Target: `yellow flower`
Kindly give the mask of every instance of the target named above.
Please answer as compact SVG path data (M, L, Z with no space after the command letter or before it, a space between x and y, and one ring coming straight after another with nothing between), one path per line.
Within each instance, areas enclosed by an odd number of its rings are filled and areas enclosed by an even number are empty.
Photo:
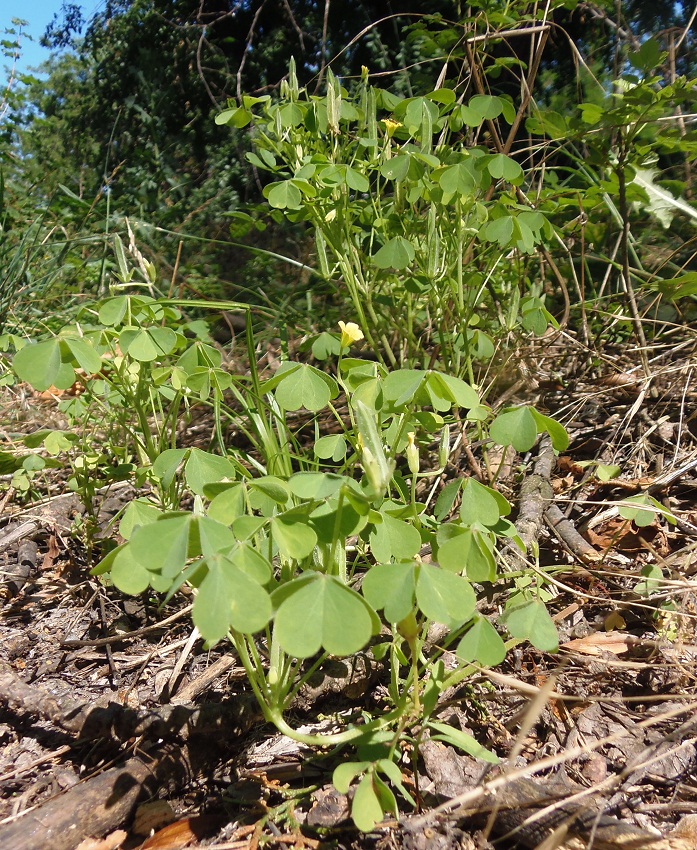
M391 138L396 130L401 126L401 123L388 118L381 121L385 126L388 138Z
M339 320L338 324L341 331L341 345L343 349L349 347L354 343L364 339L364 334L356 323L352 322L345 323Z

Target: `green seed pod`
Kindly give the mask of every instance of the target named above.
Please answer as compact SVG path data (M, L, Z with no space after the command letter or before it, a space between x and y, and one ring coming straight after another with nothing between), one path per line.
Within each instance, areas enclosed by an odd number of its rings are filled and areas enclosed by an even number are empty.
M440 468L445 468L448 461L450 449L450 427L447 423L442 430L440 441L439 443L438 458Z

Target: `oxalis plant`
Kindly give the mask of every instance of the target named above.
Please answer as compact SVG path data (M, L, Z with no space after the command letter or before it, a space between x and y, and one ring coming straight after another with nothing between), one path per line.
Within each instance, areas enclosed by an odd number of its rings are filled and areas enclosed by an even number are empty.
M544 306L539 286L519 287L539 246L554 236L546 217L526 201L523 191L524 171L514 159L476 144L483 125L496 119L512 125L517 113L510 98L478 94L464 103L451 88L439 88L423 96L403 99L369 84L367 68L352 95L328 69L326 94L320 98L299 87L293 63L278 99L247 96L217 116L216 122L242 128L251 125L255 151L247 155L253 166L271 177L263 192L273 210L293 221L306 221L314 230L319 271L347 298L373 355L387 367L439 365L474 382L473 361L491 358L496 342L516 331L543 333L553 319Z
M339 433L321 434L318 417L312 467L285 475L262 475L232 470L203 484L192 511L159 511L140 499L130 504L119 525L124 542L94 569L127 593L141 593L149 587L170 597L185 583L194 588L193 621L208 643L229 639L242 663L265 718L290 738L312 746L354 745L359 760L342 763L333 775L337 788L345 791L354 780L353 819L364 830L398 807L390 785L410 801L398 765L404 740L418 740L425 731L489 762L497 758L468 735L432 718L441 690L462 680L476 666L499 664L507 648L495 626L477 612L477 589L499 580L495 551L501 541L521 544L508 516L512 507L499 492L471 478L457 477L436 497L438 480L448 463L454 433L472 428L498 444L530 449L540 432L547 432L558 449L567 445L565 429L533 408L507 410L494 417L470 383L435 370L403 369L388 371L377 362L348 356L361 331L347 322L334 338L338 354L334 373L288 360L260 388L280 417L302 408L338 425ZM339 732L311 734L293 729L284 716L303 686L330 656L350 657L367 648L389 667L389 705L373 715L363 713ZM557 649L556 630L544 604L548 597L542 573L509 576L516 589L499 620L514 640L530 640L544 651ZM442 648L423 653L429 630L437 622L450 630L440 647L455 646L463 667L447 674L440 658ZM182 449L159 456L174 476L186 456ZM341 416L336 401L345 397L348 413Z
M126 477L149 487L150 496L131 501L119 520L120 541L92 571L128 594L139 594L150 588L169 599L185 584L194 590L193 621L208 644L229 640L243 665L264 717L290 738L317 747L353 746L356 758L341 763L333 776L338 790L356 784L351 813L359 828L369 830L385 813L398 811L393 789L411 804L398 767L406 744L413 753L426 733L491 762L497 758L470 736L434 718L439 694L481 667L502 662L508 641L530 640L541 650L555 650L558 636L545 606L550 594L542 571L504 575L512 591L496 626L477 610L478 595L501 578L496 547L520 544L509 516L511 504L492 487L456 473L442 491L439 482L464 434L526 452L544 431L559 450L568 443L562 426L530 407L507 409L494 416L471 383L435 369L388 369L376 361L350 355L363 333L352 321L321 337L324 371L308 363L284 361L272 377L235 376L223 369L216 349L192 335L192 329L172 302L124 290L135 282L123 262L111 297L88 308L59 335L23 345L13 359L16 376L38 388L82 386L82 392L64 403L73 428L44 437L52 444L62 437L83 450L63 453L77 471L91 458L90 475L75 476L74 488L88 501L98 484ZM390 671L386 704L353 717L337 732L311 734L293 729L285 713L306 683L331 656L349 658L366 648ZM175 421L201 402L212 405L216 420L210 450L180 446ZM220 430L227 421L246 431L254 446L254 456L227 451ZM294 440L292 418L300 410L315 423L315 439L305 446ZM446 671L441 657L445 648L455 649L461 668ZM426 641L433 625L445 626L446 635L434 649ZM118 430L94 429L96 410ZM191 510L182 510L183 495L194 501Z

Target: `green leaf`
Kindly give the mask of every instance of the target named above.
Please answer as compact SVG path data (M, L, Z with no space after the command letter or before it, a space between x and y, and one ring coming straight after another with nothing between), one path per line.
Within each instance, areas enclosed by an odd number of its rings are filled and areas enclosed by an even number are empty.
M551 439L553 447L555 451L563 451L567 449L569 445L569 437L564 427L554 419L539 413L535 408L529 408L535 420L538 433L547 432Z
M220 552L229 552L237 542L229 527L205 515L195 517L196 529L201 552L204 557L208 558Z
M675 520L672 514L662 505L656 500L648 494L640 494L625 499L623 504L620 504L618 508L619 515L625 519L632 521L638 527L646 527L652 524L657 514L664 516L671 524L675 524Z
M291 179L280 182L276 182L264 187L263 193L272 207L280 209L285 209L298 210L302 208L302 195L300 190Z
M95 350L90 341L82 338L65 337L63 341L79 366L88 376L99 372L102 367L102 360Z
M293 411L298 410L302 407L312 412L316 412L326 407L330 400L338 394L338 388L334 380L323 374L313 367L307 364L301 364L282 379L275 391L277 401L286 411Z
M188 450L181 447L181 449L168 449L162 452L155 460L152 466L152 473L155 478L159 480L165 489L169 488L174 479L175 474Z
M192 448L185 466L185 475L187 484L194 494L204 496L204 487L208 484L225 480L234 480L236 476L236 469L229 459L209 453L197 448Z
M122 330L119 336L119 344L123 354L128 354L138 362L150 362L168 355L172 352L178 340L176 334L172 329L164 327L152 327L147 329L128 327Z
M514 230L514 219L510 216L503 216L490 221L480 230L480 235L485 241L498 243L500 247L505 248L509 246Z
M370 544L373 555L378 562L389 563L392 559L405 561L410 559L421 549L421 536L418 530L414 526L403 520L393 517L386 513L382 513L382 522L376 525L375 529L370 535Z
M227 554L227 558L238 568L248 576L261 585L267 585L273 574L273 568L269 561L262 555L247 541L239 541Z
M654 564L645 564L641 569L641 574L644 578L635 585L635 592L644 597L648 597L662 589L664 581L663 573L660 567Z
M556 627L543 602L536 600L531 600L506 610L500 618L501 622L505 624L512 637L529 640L539 651L556 652L558 648L558 635Z
M469 409L477 407L480 403L479 397L476 391L467 383L463 380L455 376L443 373L431 372L428 379L428 385L431 386L440 384L445 385L448 397L459 407Z
M246 510L245 499L245 489L243 483L238 483L222 491L215 496L208 508L208 516L224 524L231 525L236 519L244 514Z
M333 655L346 656L357 652L365 646L374 632L376 617L361 596L334 577L318 573L306 574L283 586L273 594L273 601L281 600L275 618L274 634L281 647L287 654L300 658L306 658L316 654L322 648Z
M217 125L224 125L228 124L238 129L241 129L249 125L253 119L253 113L243 106L224 110L216 115L214 120Z
M317 542L316 532L309 526L307 516L304 512L296 511L288 511L272 518L271 527L273 538L284 557L301 560L310 555Z
M514 185L519 185L522 181L524 177L524 173L522 167L514 160L503 154L494 154L487 164L487 168L492 177L496 179L503 179Z
M481 582L494 582L497 576L496 565L493 553L493 543L476 529L466 528L459 528L455 526L458 532L450 536L439 546L437 558L441 567L452 572L465 573L470 581Z
M502 639L496 630L484 616L478 616L474 623L458 644L456 651L457 656L465 662L475 662L484 666L491 667L497 666L504 660L506 653L506 648Z
M119 526L119 533L124 539L129 540L134 532L138 527L150 524L157 521L163 514L160 508L144 499L133 499L127 506L122 516Z
M439 183L443 191L451 195L458 195L462 197L473 195L477 187L477 183L474 172L468 161L463 161L447 168L441 172L438 178Z
M472 109L484 119L492 120L498 117L503 111L503 104L500 98L489 95L476 95L470 99L469 104L470 109Z
M212 642L223 638L231 627L245 634L250 634L258 631L266 626L271 618L272 608L269 595L258 583L222 554L207 559L208 573L199 586L192 612L193 621L205 639Z
M599 481L608 482L618 477L621 473L621 467L614 465L609 465L598 463L595 470L596 475Z
M323 460L331 460L337 463L345 458L347 450L347 442L343 435L339 434L333 435L326 435L317 440L314 445L314 452L316 457Z
M659 49L659 45L656 39L652 37L643 42L638 52L630 53L628 57L630 63L633 67L647 75L665 61L667 54Z
M356 789L351 808L352 819L357 828L363 832L370 832L383 818L384 812L379 798L374 786L374 774L370 772L364 776Z
M99 309L99 321L102 325L113 326L120 324L122 322L128 311L130 300L128 296L120 296L106 300Z
M68 364L63 362L60 341L56 339L50 339L39 343L26 345L15 354L13 360L13 368L20 380L27 382L35 389L39 391L44 391L53 386L59 389L68 389L75 382L75 370Z
M385 400L391 407L399 408L412 402L428 377L428 373L422 370L408 369L399 369L389 373L383 380L383 393Z
M339 491L347 479L342 476L331 473L299 472L290 477L288 484L291 492L300 499L317 501L326 499Z
M22 467L24 457L10 452L0 451L0 475L10 475Z
M400 181L405 179L409 170L410 160L409 155L401 154L385 161L381 166L380 171L381 175L391 180Z
M657 281L650 286L656 289L672 300L690 296L697 295L697 272L688 272L680 277L668 280Z
M354 778L363 773L370 767L371 763L366 760L361 762L345 762L338 765L335 769L332 776L332 783L337 791L342 794L348 793L349 788Z
M421 611L429 618L437 622L454 627L471 618L476 608L476 599L473 589L467 580L458 575L427 564L422 564L419 569L416 584L416 600Z
M434 508L434 515L439 522L443 522L450 512L456 499L464 479L456 478L452 478L445 486L437 498Z
M406 268L415 259L415 249L411 242L400 235L391 239L380 248L372 257L372 262L379 268L383 269L392 268L396 270L400 270Z
M472 525L478 522L489 527L495 526L501 517L509 514L511 509L510 504L500 493L480 483L471 477L466 479L462 485L462 494L460 516L462 523L466 525Z
M127 545L119 550L113 560L111 568L111 579L116 587L124 593L131 595L137 595L146 590L149 585L152 574L133 557L131 547Z
M537 438L538 430L536 421L530 408L526 406L511 408L505 410L497 416L491 424L489 430L489 435L494 442L501 446L512 446L517 452L525 452L532 448Z
M166 578L172 578L182 571L188 558L190 528L194 518L190 515L184 513L160 519L156 522L137 528L133 534L130 545L133 559L151 572L161 572Z
M377 610L383 609L386 620L391 623L398 623L408 616L414 605L415 583L415 574L413 562L400 562L393 564L379 564L372 567L365 575L361 589L364 596L373 608Z
M436 731L438 734L430 736L437 740L441 740L463 751L472 756L493 764L498 764L499 758L493 753L478 743L475 738L459 729L457 729L444 723L433 721L428 721L428 727Z

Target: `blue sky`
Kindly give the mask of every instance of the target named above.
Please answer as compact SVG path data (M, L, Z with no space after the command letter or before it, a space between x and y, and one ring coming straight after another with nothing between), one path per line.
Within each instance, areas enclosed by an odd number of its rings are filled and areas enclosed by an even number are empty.
M60 15L62 0L0 0L0 33L12 26L11 22L13 18L19 18L29 22L26 31L34 40L22 39L22 51L17 70L24 71L38 65L49 57L50 51L40 46L39 41L45 30L55 14ZM101 6L100 0L70 0L79 4L83 10L83 16L86 20ZM0 86L5 76L2 65L7 63L0 62Z

